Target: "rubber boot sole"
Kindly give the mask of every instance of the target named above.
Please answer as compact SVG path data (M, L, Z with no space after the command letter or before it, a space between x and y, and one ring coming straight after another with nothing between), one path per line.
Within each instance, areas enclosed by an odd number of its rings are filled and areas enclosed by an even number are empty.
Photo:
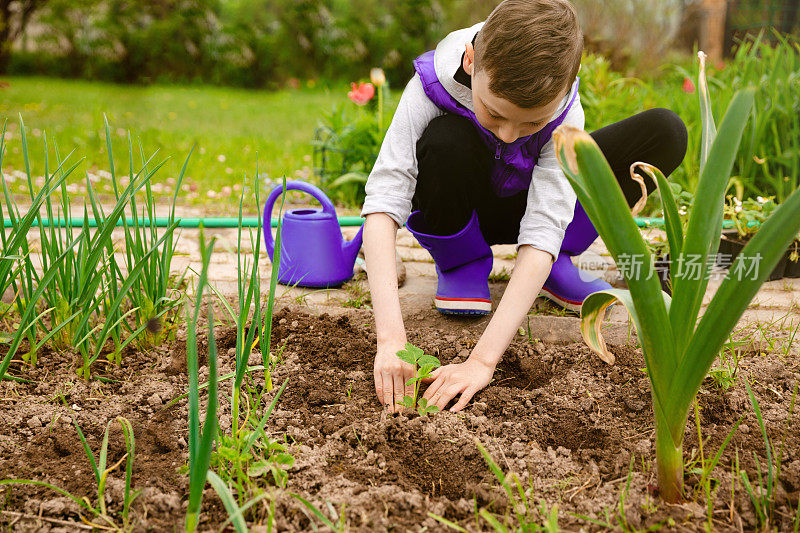
M434 297L434 305L440 313L448 315L488 315L491 311L491 299L461 298Z
M543 286L538 296L542 296L555 303L561 307L570 311L580 314L583 302L581 301L570 300L560 296Z

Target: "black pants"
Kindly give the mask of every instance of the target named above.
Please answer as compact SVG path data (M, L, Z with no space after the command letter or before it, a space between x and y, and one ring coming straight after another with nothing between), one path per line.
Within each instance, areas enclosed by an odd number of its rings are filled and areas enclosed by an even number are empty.
M481 230L488 244L513 244L517 242L520 223L526 209L528 190L503 198L494 195L489 176L495 161L493 154L481 139L475 127L469 120L454 114L445 114L432 120L417 143L418 174L416 188L412 201L412 209L422 211L429 230L436 235L452 235L464 227L475 209ZM598 130L591 134L608 161L631 207L641 196L641 187L630 179L629 169L634 162L641 161L654 165L668 177L682 162L687 149L687 132L683 122L674 112L664 109L652 109ZM655 189L654 181L646 179L648 194Z

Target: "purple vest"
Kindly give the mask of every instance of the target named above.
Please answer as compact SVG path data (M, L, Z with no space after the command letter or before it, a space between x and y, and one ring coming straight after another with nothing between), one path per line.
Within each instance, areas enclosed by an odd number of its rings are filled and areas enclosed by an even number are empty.
M535 134L517 139L511 143L505 143L499 140L479 123L474 113L461 104L443 87L436 74L434 64L434 50L421 55L414 60L414 66L421 79L425 94L435 105L444 111L459 115L468 119L474 124L487 147L494 152L496 161L492 172L491 181L495 194L500 197L507 197L528 189L532 178L532 172L538 161L542 148L551 138L553 132L564 120L575 100L576 91L563 113Z

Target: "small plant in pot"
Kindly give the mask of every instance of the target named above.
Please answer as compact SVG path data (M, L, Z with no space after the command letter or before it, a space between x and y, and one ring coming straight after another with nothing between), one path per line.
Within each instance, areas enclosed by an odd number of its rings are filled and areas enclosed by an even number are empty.
M672 294L672 286L669 269L670 269L669 243L662 237L657 235L653 240L647 241L647 245L654 259L654 270L660 282L663 291L670 295Z
M728 195L726 199L724 210L725 219L733 223L733 227L723 230L716 262L721 266L730 266L747 243L759 230L763 224L777 208L774 197L765 197L749 198L742 201L735 196ZM784 276L787 256L785 256L775 267L767 279L769 281L780 279Z
M672 284L670 276L670 258L668 241L662 236L657 236L646 243L654 259L654 266L655 272L659 279L663 291L670 295L672 294ZM690 192L682 188L679 183L669 182L669 187L678 210L677 213L683 228L685 229L689 218L689 214L695 196ZM656 189L655 196L660 197L661 193L659 189Z

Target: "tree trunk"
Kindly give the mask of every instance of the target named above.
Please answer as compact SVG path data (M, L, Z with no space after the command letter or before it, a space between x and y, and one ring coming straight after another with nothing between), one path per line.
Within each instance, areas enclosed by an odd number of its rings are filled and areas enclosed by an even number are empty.
M0 0L0 74L5 74L9 63L11 44L10 40L11 30L11 21L10 0Z
M20 0L13 21L12 16L11 5L14 0L0 0L0 74L4 74L8 66L10 58L12 45L16 39L20 37L23 33L34 12L45 4L48 0Z
M725 27L727 15L727 0L703 0L701 14L701 21L699 41L700 49L706 53L713 62L718 62L722 60L724 55L724 49Z

